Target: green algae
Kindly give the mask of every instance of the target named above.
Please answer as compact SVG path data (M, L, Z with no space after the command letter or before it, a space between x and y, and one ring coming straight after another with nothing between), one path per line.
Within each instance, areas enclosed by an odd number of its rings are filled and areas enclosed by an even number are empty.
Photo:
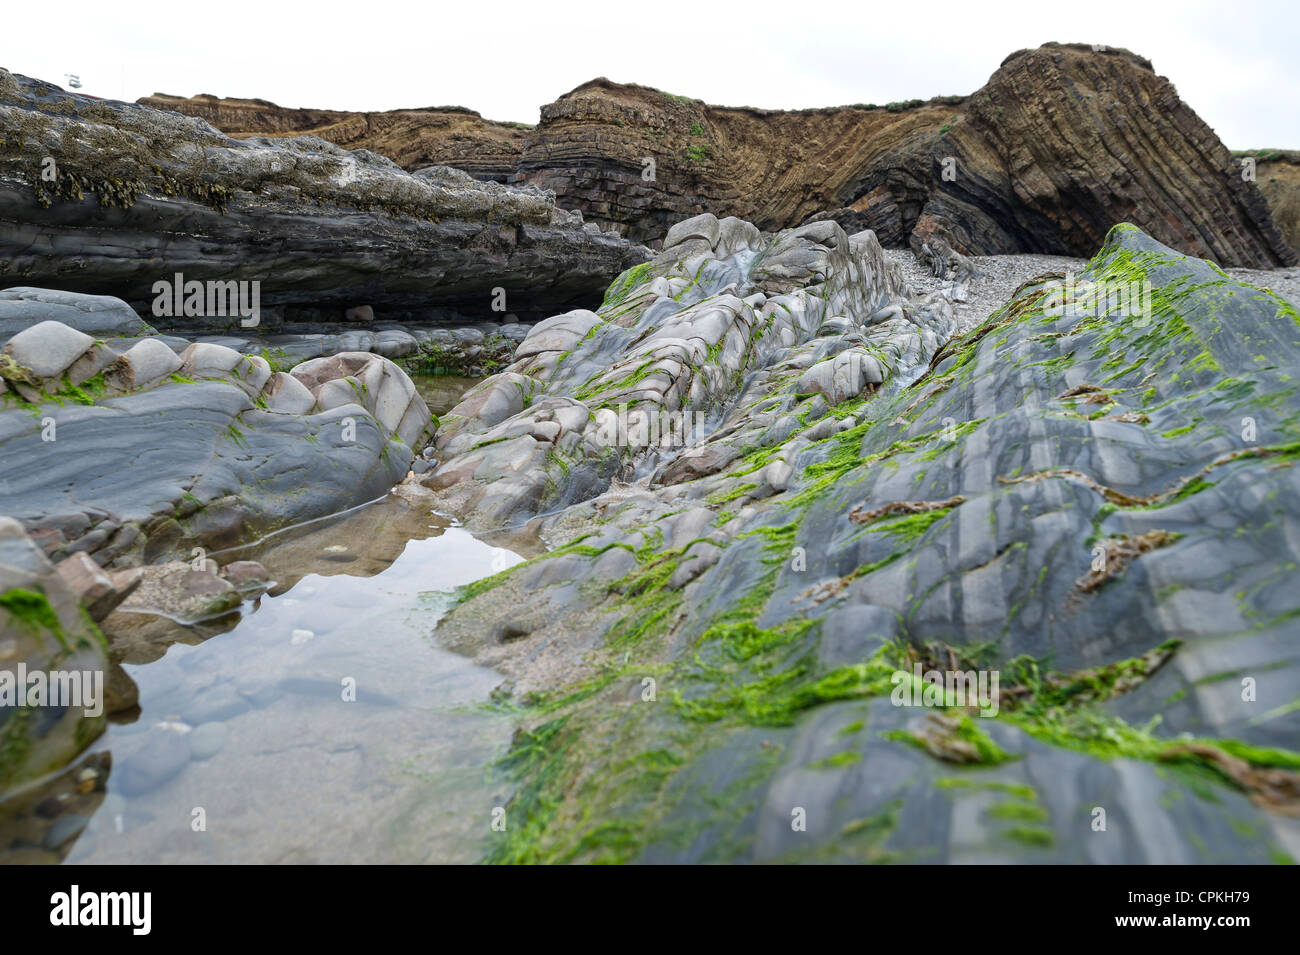
M0 595L0 608L7 612L11 618L30 631L38 634L45 630L52 633L64 649L69 649L69 635L45 594L23 588L13 588Z
M893 673L911 660L906 646L883 643L868 660L828 670L817 659L820 621L798 618L769 625L763 617L798 535L799 513L840 485L861 481L864 468L906 453L928 461L947 454L985 419L911 438L895 439L880 450L885 429L868 420L812 445L814 461L802 470L803 486L783 502L795 518L789 524L742 534L735 543L749 548L748 537L762 538L764 574L724 610L712 613L684 656L656 671L673 684L668 711L659 710L652 725L637 717L643 735L654 725L654 738L674 740L666 756L645 756L645 785L629 784L640 809L609 800L611 789L581 789L577 807L559 828L555 818L529 831L536 861L626 861L637 858L647 845L673 840L660 800L725 736L747 730L795 726L806 712L837 700L878 698L889 694ZM1223 787L1242 789L1241 782L1215 766L1214 757L1186 749L1187 740L1158 737L1158 721L1133 727L1106 711L1104 703L1151 677L1151 659L1146 655L1073 675L1052 673L1042 661L1018 658L1003 669L1012 699L997 718L1040 741L1101 759L1138 758L1196 780L1210 796ZM1141 332L1140 355L1101 352L1108 369L1120 369L1106 381L1147 377L1114 393L1138 395L1149 405L1184 373L1214 373L1220 361L1175 308L1177 297L1212 291L1212 287L1174 287L1156 301L1155 327ZM1000 835L1031 847L1050 847L1054 838L1033 788L989 780L941 778L934 785L953 792L987 790L1012 796L988 810L989 817L1014 824ZM538 702L538 709L566 709L581 723L580 737L608 738L611 681L605 678ZM619 614L641 620L655 607L637 602L663 593L675 564L670 558L658 565L642 545L637 568L610 591ZM906 557L946 511L869 524L868 533L882 532L901 546L888 556L849 574L850 580ZM1300 754L1256 747L1229 740L1194 740L1198 744L1262 768L1292 769L1300 762ZM1216 486L1202 474L1184 480L1146 503L1129 506L1107 505L1109 513L1160 508ZM616 764L588 749L570 753L565 769L552 780L556 785L597 775ZM956 724L975 743L982 765L994 766L1013 758L994 743L975 720ZM1137 274L1171 260L1153 253L1112 255L1105 265L1112 275ZM1283 443L1237 453L1231 460L1266 456L1285 463L1300 455L1300 446ZM1020 301L995 314L988 326L1035 319L1034 304ZM677 600L648 630L669 634L690 618ZM750 448L740 459L741 474L750 473L774 459L780 448ZM955 352L952 370L975 369L979 341L968 336ZM1120 341L1119 333L1105 324L1094 324L1086 333L1105 338L1106 349ZM841 753L813 765L833 770L855 762L857 753ZM1220 381L1209 386L1233 402L1249 395ZM1185 348L1187 356L1166 363L1156 349ZM624 641L615 630L617 645L634 650L644 644L645 633ZM647 664L629 664L619 674L647 671ZM863 833L890 826L864 820ZM725 511L715 522L720 526L735 518ZM892 421L896 415L882 412L878 422ZM861 721L840 732L861 731Z

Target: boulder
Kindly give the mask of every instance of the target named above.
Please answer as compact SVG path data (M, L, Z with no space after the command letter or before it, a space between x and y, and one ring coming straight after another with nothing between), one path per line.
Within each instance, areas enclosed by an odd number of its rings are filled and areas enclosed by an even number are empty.
M169 376L180 371L183 364L182 359L164 343L155 339L143 339L119 356L104 369L105 384L112 390L122 393L144 390L160 383Z
M290 373L314 396L317 407L324 412L354 403L359 404L377 419L381 426L415 450L422 445L431 419L427 406L408 375L388 359L370 353L346 352L332 357L316 359L296 366Z
M288 414L300 415L309 413L315 406L316 398L306 386L291 374L284 372L276 372L270 378L264 390L268 410Z
M83 613L78 596L62 573L58 572L15 519L0 516L0 736L4 741L0 763L0 789L6 791L62 767L101 733L105 722L105 675L109 667L104 641ZM30 695L36 686L31 675L45 674L43 695ZM70 681L56 689L49 674L67 674ZM17 678L26 672L28 682L20 688ZM75 698L61 696L64 685Z
M46 320L27 328L10 338L4 348L4 353L37 377L49 383L46 390L54 390L62 376L69 371L96 344L92 337L58 321Z
M140 585L141 571L137 569L111 574L105 571L84 552L76 552L60 561L55 568L68 586L81 601L94 621L102 621Z
M97 338L137 336L148 333L151 329L130 306L120 299L111 296L82 294L42 288L15 287L0 290L0 340L4 340L32 326L48 321L54 321Z

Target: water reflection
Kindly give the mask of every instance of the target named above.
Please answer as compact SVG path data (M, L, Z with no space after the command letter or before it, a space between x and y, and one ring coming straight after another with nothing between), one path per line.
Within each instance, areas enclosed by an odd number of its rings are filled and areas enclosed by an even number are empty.
M134 722L114 724L80 761L52 782L0 808L0 861L131 862L470 862L481 853L494 808L506 800L485 768L508 746L513 721L481 707L502 677L432 645L429 632L451 603L447 591L522 560L393 497L337 520L297 530L238 554L262 560L279 585L220 635L146 615L115 630L129 648L126 668L139 687L140 711Z

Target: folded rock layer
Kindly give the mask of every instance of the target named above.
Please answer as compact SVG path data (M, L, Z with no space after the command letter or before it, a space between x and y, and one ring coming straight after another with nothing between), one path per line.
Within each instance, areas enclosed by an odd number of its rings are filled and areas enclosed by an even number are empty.
M1125 50L1054 43L1009 55L984 87L972 94L890 104L787 111L718 106L648 88L596 79L542 107L538 126L508 137L482 120L431 113L349 114L332 126L320 111L293 111L243 101L154 97L144 102L204 117L234 132L279 135L307 129L349 146L365 146L413 168L430 156L479 176L497 177L513 161L516 180L552 189L560 205L638 241L662 239L672 222L701 212L740 217L768 231L791 227L818 215L832 214L849 233L871 228L888 248L940 235L963 255L1027 252L1091 255L1114 223L1130 221L1170 247L1229 266L1269 267L1296 262L1295 253L1271 221L1269 203L1216 136L1147 60ZM409 152L413 135L422 146Z
M1059 275L1033 279L980 327L928 355L927 339L881 386L834 358L861 347L885 369L888 344L857 344L863 313L807 327L734 391L725 421L707 424L670 463L535 521L551 552L467 588L434 637L507 673L525 722L507 762L520 787L507 809L512 828L485 849L493 861L829 861L1173 863L1288 860L1300 798L1299 713L1292 702L1300 664L1300 597L1294 586L1300 506L1300 315L1290 302L1233 280L1211 263L1184 257L1128 225L1116 227L1085 273L1099 294L1067 295ZM673 300L671 246L650 267L670 269L633 309L697 314ZM803 229L783 241L833 284L833 255L820 262ZM971 695L923 694L929 672L970 679ZM702 274L727 261L707 220L683 241L713 243ZM1116 304L1109 291L1148 282L1145 305ZM1197 839L1146 839L1154 831L1197 832ZM859 288L866 309L888 285ZM621 352L636 355L650 340L631 337ZM590 320L563 326L572 339Z

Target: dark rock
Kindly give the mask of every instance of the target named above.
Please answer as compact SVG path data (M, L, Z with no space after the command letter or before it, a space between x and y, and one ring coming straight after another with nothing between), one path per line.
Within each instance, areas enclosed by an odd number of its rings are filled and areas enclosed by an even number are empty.
M231 139L203 121L144 107L56 92L34 80L0 71L0 119L15 132L0 150L0 251L7 281L117 296L148 315L156 298L152 285L181 271L186 281L260 281L260 304L350 307L360 301L381 309L454 305L478 315L489 312L495 287L507 289L513 311L551 309L590 300L620 271L648 257L649 251L612 235L589 235L556 209L553 196L539 190L510 188L450 170L434 176L414 176L369 150L348 151L319 139ZM39 177L45 156L57 161L58 182L46 183ZM202 155L203 176L195 174L195 155Z

